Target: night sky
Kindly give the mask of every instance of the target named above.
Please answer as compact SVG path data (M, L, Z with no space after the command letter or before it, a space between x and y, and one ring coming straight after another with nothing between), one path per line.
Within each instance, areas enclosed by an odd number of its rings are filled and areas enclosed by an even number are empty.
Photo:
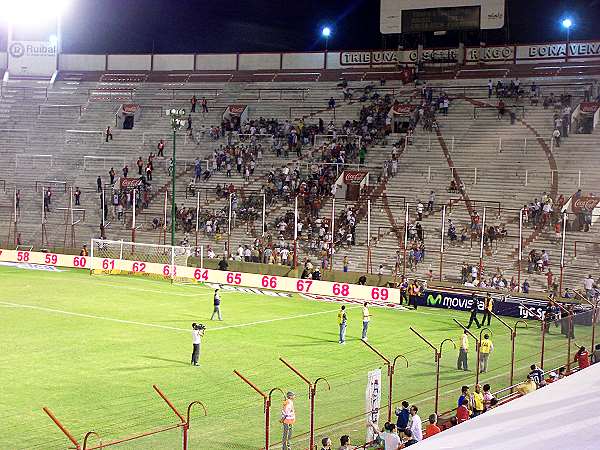
M330 24L334 30L329 42L329 49L349 49L394 48L400 43L397 35L382 36L379 31L379 0L194 0L73 0L73 6L64 18L63 31L63 53L151 53L207 53L263 51L301 51L320 50L324 47L319 31L324 24ZM600 39L600 0L507 0L507 14L508 26L501 30L487 31L484 40L490 44L512 42L541 42L564 39L564 31L560 26L560 19L566 15L572 17L575 24L571 31L571 39ZM455 45L458 40L456 32L441 37L425 36L425 46ZM479 32L468 32L464 37L468 44L477 44L481 37ZM402 36L402 43L409 47L416 45L417 36Z

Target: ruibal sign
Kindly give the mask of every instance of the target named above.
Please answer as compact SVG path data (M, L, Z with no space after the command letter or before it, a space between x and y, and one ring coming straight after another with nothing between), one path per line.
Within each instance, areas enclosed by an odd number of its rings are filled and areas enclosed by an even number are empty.
M10 75L51 75L57 69L57 47L49 42L45 41L11 41L8 46L8 67Z

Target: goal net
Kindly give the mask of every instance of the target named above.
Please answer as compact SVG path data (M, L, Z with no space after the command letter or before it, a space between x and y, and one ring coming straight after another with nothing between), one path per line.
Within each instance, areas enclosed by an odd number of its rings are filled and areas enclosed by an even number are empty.
M92 274L115 274L138 275L169 279L173 281L184 281L178 278L176 266L187 266L188 258L193 254L190 247L151 244L101 239L92 239L90 252L91 260L91 265L90 269Z

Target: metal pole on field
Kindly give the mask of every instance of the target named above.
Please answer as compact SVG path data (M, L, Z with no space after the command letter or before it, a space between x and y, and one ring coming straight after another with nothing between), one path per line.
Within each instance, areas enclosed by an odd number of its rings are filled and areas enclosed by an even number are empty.
M328 390L330 390L330 386L327 380L323 377L319 377L313 382L312 382L296 368L284 359L280 357L279 360L307 384L309 389L310 411L309 445L309 449L315 449L314 435L315 427L314 422L315 412L315 400L318 382L321 381L325 382Z
M245 377L238 371L234 369L234 374L247 384L263 398L264 411L265 415L265 450L269 450L269 443L270 421L270 410L272 398L272 393L276 391L280 392L285 396L280 388L275 387L269 391L269 394L266 394L261 390L253 383Z
M441 232L440 255L440 262L439 281L441 282L443 278L443 266L444 246L445 230L446 210L446 206L444 205L442 211L441 228Z
M297 268L297 250L298 228L298 196L295 197L294 208L294 248L293 269Z
M563 281L565 258L565 249L566 231L567 215L564 211L562 219L562 227L561 248L560 269L559 292L560 295L563 291Z
M483 210L482 225L480 233L481 233L480 240L480 249L479 272L479 281L478 285L480 285L482 280L483 268L483 258L484 240L486 221L486 207L484 206Z
M391 420L392 408L393 379L395 371L395 364L399 358L405 359L404 360L408 369L409 365L408 361L404 355L399 354L391 361L375 348L368 343L364 340L361 340L367 347L383 360L387 367L388 375L389 386L388 391L388 417L387 421L390 422Z
M406 273L406 260L408 240L408 233L409 211L409 205L410 204L406 203L405 208L404 234L403 247L403 271L402 276L405 277Z
M61 431L72 443L75 446L76 450L80 450L82 447L73 435L58 419L48 407L43 407L43 410L50 418Z
M440 365L442 354L443 346L446 342L450 342L456 350L456 345L453 340L448 338L443 340L439 345L439 348L434 346L433 344L418 332L412 327L408 328L414 333L421 339L430 347L434 350L436 366L436 377L435 400L435 413L438 414L439 400L439 387L440 369Z
M461 329L475 340L477 354L476 355L476 379L475 384L479 384L480 362L480 340L482 339L479 339L467 328L455 318L453 318L453 320Z
M512 327L505 322L502 318L495 314L496 313L490 312L494 317L509 330L510 334L511 344L511 363L510 378L509 385L513 387L514 381L514 374L515 352L515 344L517 333L517 329L519 326L519 324L523 324L526 329L528 326L526 321L520 320L516 321Z

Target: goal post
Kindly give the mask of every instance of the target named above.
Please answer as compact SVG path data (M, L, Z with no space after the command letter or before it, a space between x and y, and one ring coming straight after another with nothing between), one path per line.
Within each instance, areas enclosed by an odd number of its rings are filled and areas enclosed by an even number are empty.
M182 280L177 273L177 266L187 266L189 257L192 256L192 247L163 245L101 239L92 239L90 250L91 261L90 270L91 274L117 274L151 276L176 281Z
M65 144L102 144L104 137L104 131L94 130L65 130Z

